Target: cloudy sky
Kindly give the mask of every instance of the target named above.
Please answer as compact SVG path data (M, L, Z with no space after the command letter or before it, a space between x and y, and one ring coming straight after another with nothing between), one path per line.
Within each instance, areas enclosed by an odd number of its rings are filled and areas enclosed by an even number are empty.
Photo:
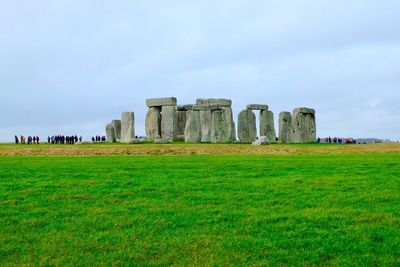
M0 142L12 141L14 134L39 135L43 137L57 133L82 135L86 138L98 134L104 134L104 125L113 118L119 118L122 111L135 111L137 135L144 135L145 99L154 97L177 96L179 104L194 103L196 98L224 97L232 99L235 116L247 103L267 103L276 116L282 111L290 111L296 107L304 106L316 108L318 136L380 137L400 141L400 0L311 1L306 0L280 1L227 1L133 1L70 0L60 1L0 1Z

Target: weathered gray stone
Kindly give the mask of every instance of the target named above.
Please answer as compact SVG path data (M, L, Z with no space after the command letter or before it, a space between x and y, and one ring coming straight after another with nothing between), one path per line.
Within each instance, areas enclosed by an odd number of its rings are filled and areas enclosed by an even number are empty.
M126 141L124 141L128 144L137 144L142 142L137 138L132 138L130 139Z
M225 116L226 126L225 125L227 136L227 142L232 142L236 141L236 132L235 123L233 119L233 115L232 108L230 107L222 107L222 110Z
M268 139L266 136L261 136L261 137L252 143L252 145L267 145L269 144Z
M155 144L166 144L170 142L161 138L156 138L154 141Z
M202 134L201 130L200 115L200 111L192 110L188 110L186 113L186 117L185 136L185 142L192 143L196 143L201 141Z
M185 141L185 136L183 135L177 135L175 141Z
M146 103L147 107L153 107L170 106L176 106L177 104L177 99L174 97L167 97L165 98L158 98L146 99Z
M115 137L117 141L120 141L121 139L121 120L113 120L112 119L111 124L114 129L115 133Z
M227 99L215 99L217 98L201 99L201 98L196 100L196 105L210 105L214 104L219 105L223 107L230 107L232 103L231 100Z
M227 143L229 140L229 138L227 130L227 124L226 117L224 111L220 110L217 110L212 112L211 128L211 142L214 143Z
M258 104L250 104L246 106L246 109L255 110L268 110L269 106L268 108L268 105Z
M134 125L135 121L134 112L123 112L121 116L121 141L123 142L130 143L134 141L133 139L135 139L135 127Z
M161 108L157 107L150 107L148 110L146 117L145 125L145 129L148 141L153 141L158 138L161 138Z
M275 143L276 141L276 133L274 125L274 115L272 111L265 110L261 110L259 120L260 118L260 136L266 136L268 142L271 143Z
M210 110L201 110L203 111L199 111L201 127L202 136L201 138L201 142L211 142L211 127L212 111Z
M315 113L315 109L305 108L295 108L292 113L292 130L293 128L292 141L295 143L305 143L316 142L316 132Z
M189 104L185 105L178 105L177 108L178 111L182 111L193 110L193 106L195 105Z
M106 126L105 131L106 129L106 133L107 141L110 142L116 142L115 132L114 128L111 123L108 123Z
M292 118L290 112L281 112L279 115L279 142L282 143L292 143L292 135L293 131L292 126Z
M179 136L183 136L185 131L186 121L186 112L188 111L179 111L178 109L177 114L177 134L176 132L177 137ZM178 139L180 139L179 137Z
M177 110L176 106L163 106L161 112L161 137L164 142L171 142L175 140L176 140L178 123L177 114Z
M221 110L224 106L217 104L210 104L208 105L195 105L193 106L193 110L201 111L208 110L214 111L215 110Z
M247 109L242 111L238 114L238 137L241 143L252 143L256 138L256 117L254 113L250 110Z

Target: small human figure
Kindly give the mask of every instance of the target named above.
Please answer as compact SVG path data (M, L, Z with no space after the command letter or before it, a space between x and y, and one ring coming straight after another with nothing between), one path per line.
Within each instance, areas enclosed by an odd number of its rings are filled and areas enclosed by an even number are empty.
M16 134L15 136L15 143L18 144L19 142L18 136Z

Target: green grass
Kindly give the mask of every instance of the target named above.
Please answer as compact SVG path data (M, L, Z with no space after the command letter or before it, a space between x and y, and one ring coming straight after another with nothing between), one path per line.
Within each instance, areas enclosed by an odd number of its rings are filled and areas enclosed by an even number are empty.
M256 265L336 265L369 266L373 265L400 266L400 154L369 154L365 155L253 156L163 156L47 157L0 157L0 266L15 265L63 265L82 266L105 265L193 265L197 266Z

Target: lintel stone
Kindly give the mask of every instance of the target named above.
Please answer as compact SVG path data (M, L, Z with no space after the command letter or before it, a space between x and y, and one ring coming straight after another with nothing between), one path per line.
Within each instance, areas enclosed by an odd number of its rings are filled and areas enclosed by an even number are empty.
M184 111L193 110L193 106L195 105L189 104L187 105L178 105L177 108L178 111Z
M229 99L217 99L215 98L205 99L200 98L196 100L196 105L212 105L214 104L219 105L223 107L231 107L232 103L233 102Z
M221 110L223 106L222 106L218 104L211 104L207 105L195 105L193 106L193 110L201 111L208 110L214 111L215 110Z
M315 114L315 110L310 108L300 107L302 108L296 108L293 110L293 114L296 113L312 114Z
M246 109L253 110L268 110L269 106L268 108L268 105L260 104L250 104L246 106Z
M167 97L165 98L158 98L146 99L146 103L147 107L153 107L170 106L176 106L177 104L177 99L174 97Z

